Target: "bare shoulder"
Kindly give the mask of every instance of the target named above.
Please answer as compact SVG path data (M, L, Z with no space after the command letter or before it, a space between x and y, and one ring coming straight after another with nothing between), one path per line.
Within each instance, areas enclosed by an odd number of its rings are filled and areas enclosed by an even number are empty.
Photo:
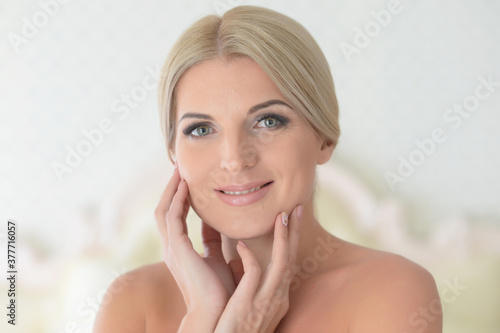
M441 303L433 276L423 267L399 255L366 248L348 243L348 247L353 256L346 262L346 268L349 273L349 298L353 303L351 309L350 332L415 332L436 333L442 331L442 322Z
M107 290L96 318L94 329L94 333L104 332L108 333L119 332L154 332L160 329L164 332L176 331L185 311L182 296L173 277L164 263L160 262L154 264L146 265L128 272L115 279Z

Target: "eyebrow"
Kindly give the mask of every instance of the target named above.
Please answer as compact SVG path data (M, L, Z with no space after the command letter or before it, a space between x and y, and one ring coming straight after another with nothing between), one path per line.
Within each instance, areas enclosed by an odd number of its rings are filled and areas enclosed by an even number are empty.
M282 105L286 106L291 109L292 109L288 104L280 100L269 100L265 102L256 105L250 108L247 113L249 115L256 112L261 109L269 107L269 106L277 104L278 105ZM194 113L188 112L190 113L186 113L180 118L179 123L184 119L187 118L197 118L209 120L213 120L215 119L211 116L206 114L200 113Z

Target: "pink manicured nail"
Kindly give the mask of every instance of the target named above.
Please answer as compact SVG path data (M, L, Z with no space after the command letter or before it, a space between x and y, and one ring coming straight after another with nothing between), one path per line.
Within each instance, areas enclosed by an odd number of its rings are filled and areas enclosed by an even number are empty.
M239 239L238 244L246 248L247 248L249 247L245 244L247 243L244 243L241 239L240 241Z
M303 207L304 206L300 205L297 207L296 214L297 218L300 219L301 219L303 212Z
M282 212L282 222L286 227L288 224L288 217L286 213L287 212Z

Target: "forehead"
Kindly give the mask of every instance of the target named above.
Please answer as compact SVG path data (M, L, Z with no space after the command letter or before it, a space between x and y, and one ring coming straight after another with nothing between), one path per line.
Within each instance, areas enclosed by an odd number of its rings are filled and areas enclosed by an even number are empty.
M270 99L278 99L285 100L283 95L264 71L255 61L247 57L239 57L228 60L217 58L205 61L190 68L182 77L178 84L176 97L178 116L186 112L220 112L237 109L246 110L254 105Z

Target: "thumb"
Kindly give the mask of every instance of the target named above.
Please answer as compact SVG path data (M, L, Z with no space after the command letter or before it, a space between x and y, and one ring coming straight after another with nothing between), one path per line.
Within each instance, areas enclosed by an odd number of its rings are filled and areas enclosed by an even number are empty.
M204 256L207 257L223 258L223 255L221 247L222 246L221 237L220 233L207 224L203 220L201 226L202 228L202 241L204 249Z
M232 259L228 264L232 273L233 279L236 287L239 283L244 273L244 269L243 264L241 259Z

